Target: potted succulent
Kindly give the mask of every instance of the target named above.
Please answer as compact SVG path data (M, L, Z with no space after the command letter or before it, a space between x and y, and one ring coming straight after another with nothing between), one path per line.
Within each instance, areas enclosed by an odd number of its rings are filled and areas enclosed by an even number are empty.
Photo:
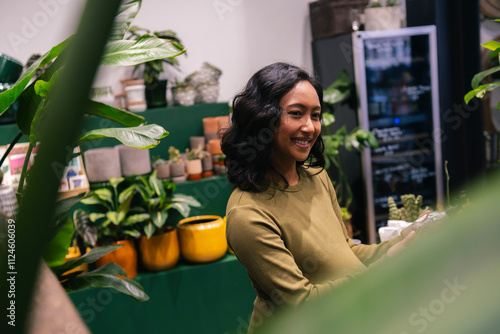
M158 271L170 269L176 264L179 258L179 246L177 230L167 224L168 218L173 211L177 211L182 217L188 217L191 207L199 207L200 203L190 196L186 196L181 194L174 194L176 184L158 179L155 171L147 179L142 176L138 178L137 188L141 196L143 202L142 206L150 218L142 222L143 229L139 244L141 261L144 267L151 271Z
M94 239L96 244L101 245L122 245L124 246L100 258L95 264L99 267L104 266L106 263L113 262L121 266L126 272L128 277L133 279L137 274L137 253L132 238L137 238L141 236L140 224L149 218L149 215L138 210L134 211L131 207L131 203L134 196L137 192L137 185L126 186L124 178L111 178L109 181L110 187L99 188L80 201L83 204L92 206L88 209L93 211L86 211L82 209L78 209L74 219L75 227L84 238L85 241L91 243ZM89 234L93 235L93 239L88 238Z
M403 15L399 6L399 0L387 0L384 7L380 0L372 0L364 10L365 22L365 30L376 30L399 29L401 26L402 15Z
M170 176L170 162L161 158L158 156L154 156L153 159L152 165L153 169L157 172L157 177L160 179L168 179Z
M184 182L186 179L185 163L184 162L181 158L179 150L172 146L170 146L169 151L170 173L172 182L177 183Z
M167 88L167 79L160 77L164 71L164 64L168 64L172 68L177 70L179 64L176 58L163 58L149 61L135 67L134 72L140 67L143 67L143 75L145 87L145 96L148 108L163 107L167 105L167 100L166 96ZM180 50L183 49L181 40L180 40L175 32L171 30L167 30L151 32L150 30L136 26L132 26L128 31L129 34L128 39L137 40L141 38L144 34L150 34L161 39L167 40L172 43L172 45Z
M200 180L202 177L203 170L201 156L202 148L200 148L191 150L187 149L186 150L187 159L186 164L186 169L188 176L188 180L194 181L195 180Z

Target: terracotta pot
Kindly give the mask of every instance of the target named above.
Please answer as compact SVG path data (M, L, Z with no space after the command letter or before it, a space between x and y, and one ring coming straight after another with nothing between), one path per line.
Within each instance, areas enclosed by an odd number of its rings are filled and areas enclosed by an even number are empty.
M202 119L203 124L204 134L213 133L215 133L219 130L218 121L216 117L206 117Z
M221 141L218 139L213 139L208 142L208 144L207 149L210 154L214 155L218 155L222 154L221 147Z
M216 116L218 123L218 128L219 130L223 130L228 128L230 123L229 123L230 121L229 116L218 116L217 118Z
M196 159L194 160L190 160L186 161L186 168L189 180L198 180L202 178L202 163L201 159Z
M112 178L118 178L122 176L119 152L113 148L99 148L88 150L83 153L85 162L85 168L89 182L105 182Z
M183 257L190 262L201 263L214 261L223 257L227 250L228 246L226 240L225 230L226 226L225 221L219 216L208 215L204 216L196 216L183 219L176 225L178 229L181 253Z
M164 233L159 235L155 235L148 239L146 236L142 236L139 244L141 256L141 261L145 269L152 271L164 271L172 268L177 264L180 254L179 244L177 230L171 227Z
M113 245L122 244L123 246L105 255L100 258L95 262L97 267L101 267L108 263L112 262L117 264L124 269L126 273L128 278L132 278L137 276L137 252L134 245L133 241L129 239L125 240L121 240L111 244Z
M207 143L211 140L214 139L220 139L217 132L212 132L214 133L205 133L204 135L206 143Z
M143 175L151 172L150 153L148 149L141 149L133 148L123 145L118 145L114 148L118 150L120 159L121 171L123 176Z

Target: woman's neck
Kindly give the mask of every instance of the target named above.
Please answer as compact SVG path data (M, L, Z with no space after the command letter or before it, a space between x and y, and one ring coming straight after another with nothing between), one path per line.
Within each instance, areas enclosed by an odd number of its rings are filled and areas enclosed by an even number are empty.
M285 180L283 180L283 176L288 183L289 186L292 186L298 184L300 180L297 168L294 164L294 167L284 168L284 166L274 165L274 164L266 171L266 177L272 181L279 184L285 184Z

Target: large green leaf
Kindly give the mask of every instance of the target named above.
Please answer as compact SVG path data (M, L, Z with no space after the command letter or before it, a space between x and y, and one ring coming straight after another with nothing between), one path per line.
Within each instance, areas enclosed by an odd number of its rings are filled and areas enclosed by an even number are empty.
M128 187L121 192L118 197L118 203L122 204L124 202L132 197L135 193L137 187L136 185L132 185Z
M497 67L494 67L476 74L473 78L471 82L471 85L473 89L478 88L479 85L482 80L488 76L499 71L500 71L500 66L495 66Z
M494 51L499 48L500 48L500 43L496 41L492 40L493 41L489 41L482 44L481 45L486 48L490 50Z
M185 195L183 194L174 194L172 197L173 202L182 202L187 204L192 207L200 207L201 205L194 197Z
M112 29L111 30L109 38L110 41L123 39L125 34L129 28L130 24L137 14L140 9L142 1L140 0L130 0L120 6L118 13L114 20Z
M72 219L68 217L65 223L59 231L51 240L45 247L43 253L43 257L48 266L54 266L59 265L63 263L69 247L71 243L73 231L73 224Z
M168 217L168 211L166 210L162 210L160 211L152 212L150 216L153 223L156 227L161 228L165 223Z
M131 66L158 59L169 58L175 57L185 53L186 50L178 44L168 40L161 39L155 36L145 34L135 41L125 40L112 41L107 44L101 62L103 65L116 66Z
M4 113L11 104L19 97L26 87L35 73L37 69L44 66L58 56L67 46L71 42L71 37L70 37L54 47L48 52L32 64L16 82L13 87L1 93L0 94L0 115Z
M486 93L486 92L491 91L499 87L500 87L500 82L492 82L494 83L485 84L478 87L477 88L470 91L465 95L464 99L465 103L469 103L470 100L475 97L482 98L483 98Z
M134 225L138 223L146 221L150 219L150 215L146 213L140 213L142 214L137 214L128 216L125 220L122 225L125 226L129 226Z
M77 142L77 146L81 145L85 142L93 140L100 140L106 138L115 138L127 146L141 149L152 148L158 145L160 139L165 137L169 134L163 127L155 124L150 124L150 125L128 128L113 128L93 130L83 135Z
M109 253L123 246L121 245L113 245L111 246L97 247L93 248L88 252L82 256L74 259L69 260L61 265L57 266L51 268L55 275L59 277L64 273L69 270L73 269L85 263L92 263L104 255Z
M93 288L111 288L130 296L139 301L146 301L150 298L144 291L142 287L135 281L130 279L124 279L108 274L101 274L97 271L79 275L73 279L62 282L63 287L68 291L72 291ZM101 269L101 271L110 271L110 268L106 268L105 270Z
M108 119L122 125L129 127L138 126L144 122L144 117L138 115L131 112L113 107L103 103L91 100L89 104L89 109L85 112L88 114Z

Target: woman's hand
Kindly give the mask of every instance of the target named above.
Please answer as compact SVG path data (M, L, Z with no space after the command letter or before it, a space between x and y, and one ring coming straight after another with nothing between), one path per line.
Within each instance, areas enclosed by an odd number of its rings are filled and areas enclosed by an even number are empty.
M415 231L411 231L411 232L407 234L405 238L392 246L392 247L387 250L386 254L390 257L392 257L399 253L407 247L407 246L412 240L415 237L416 233Z

